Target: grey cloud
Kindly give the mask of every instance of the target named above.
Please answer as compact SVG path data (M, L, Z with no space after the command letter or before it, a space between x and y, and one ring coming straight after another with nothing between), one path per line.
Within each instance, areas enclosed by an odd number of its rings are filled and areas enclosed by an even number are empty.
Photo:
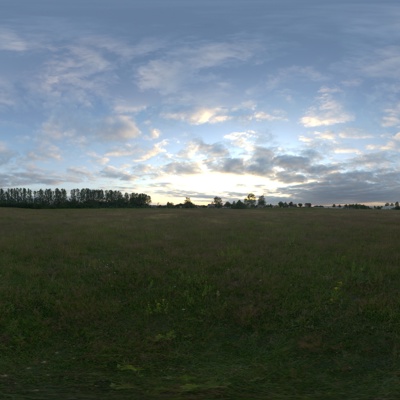
M122 115L116 115L105 118L102 124L98 128L97 132L97 136L102 139L109 141L123 141L138 137L141 133L135 122L130 116Z
M282 155L283 156L278 156L274 158L274 164L280 167L287 169L294 169L303 171L308 169L306 168L308 168L310 164L310 160L307 158L302 156Z
M300 185L279 188L282 193L289 195L297 201L304 202L310 202L314 204L333 204L370 203L381 203L389 201L398 201L400 196L399 191L400 181L399 174L393 171L389 171L377 173L366 171L354 171L331 174L317 182L313 182Z
M279 176L286 179L285 181L291 180L293 175L299 172L313 173L320 172L326 172L329 168L318 165L311 165L312 157L318 158L318 152L310 152L311 159L304 156L285 155L285 154L276 156L277 149L256 146L248 153L248 157L239 158L229 157L225 157L206 163L208 167L215 171L221 172L241 174L248 174L274 177L274 167L279 167L284 169ZM302 181L306 180L303 175L296 177Z
M347 164L349 168L357 168L361 167L370 169L375 170L385 168L392 168L397 170L400 163L400 155L398 152L382 151L377 151L379 152L366 153L353 158Z
M301 183L307 181L307 179L305 175L299 174L295 172L290 172L283 171L285 172L278 172L274 175L280 182L287 183L296 183L294 182Z
M273 163L274 152L270 149L265 148L261 147L256 147L253 153L251 158L248 163L247 168L246 167L247 172L259 175L264 175L270 173L272 169Z
M217 163L219 164L213 165L214 170L220 172L232 173L239 174L239 175L245 173L245 167L243 159L239 158L223 158Z
M102 170L100 171L100 175L107 178L117 179L123 181L132 181L136 179L137 178L133 175L125 171L112 166L107 166Z
M70 167L66 170L69 175L77 177L75 178L78 179L82 179L82 178L90 180L93 179L93 174L85 168L83 167Z
M184 162L172 162L167 164L163 167L163 171L168 174L184 175L185 174L196 174L201 172L201 170L196 163Z
M204 155L208 158L214 158L227 156L229 153L228 149L221 143L217 143L209 144L204 142L201 138L197 138L188 144L188 148L187 149L189 152L193 150L198 152Z
M69 177L57 174L51 171L37 168L32 166L29 171L11 171L8 173L0 174L0 187L15 187L22 186L43 185L47 185L51 186L58 185L65 182L80 182L80 179L73 180Z

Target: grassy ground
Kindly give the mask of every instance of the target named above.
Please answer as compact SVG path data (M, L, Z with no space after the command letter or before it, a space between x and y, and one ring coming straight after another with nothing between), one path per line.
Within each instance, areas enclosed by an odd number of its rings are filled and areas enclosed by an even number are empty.
M359 399L384 400L400 398L400 212L369 210L288 209L242 210L176 210L160 209L126 210L25 210L2 208L0 212L0 397L6 399L268 399Z

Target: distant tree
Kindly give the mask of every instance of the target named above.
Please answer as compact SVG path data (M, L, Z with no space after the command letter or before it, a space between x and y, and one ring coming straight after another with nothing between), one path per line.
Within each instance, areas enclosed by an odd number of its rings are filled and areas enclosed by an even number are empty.
M129 205L132 207L136 207L140 208L147 207L150 205L151 201L151 197L143 193L137 194L139 193L131 193L129 197Z
M185 200L183 207L186 208L194 208L197 206L191 201L190 197L186 197Z
M301 207L304 205L302 203L298 203L298 206Z
M232 205L228 200L226 203L225 201L224 207L229 208L233 207L232 206Z
M234 207L232 204L232 208L239 209L245 209L247 207L245 203L240 200L239 200L235 203Z
M258 207L265 207L266 205L265 197L266 196L263 195L259 196L257 204Z
M174 207L174 203L170 202L167 202L166 207L169 208L173 208Z
M214 204L216 208L221 208L223 205L221 197L216 196L215 198L214 196L214 199L213 204Z
M248 207L255 207L256 203L256 197L253 193L249 193L247 197L244 200L244 204Z

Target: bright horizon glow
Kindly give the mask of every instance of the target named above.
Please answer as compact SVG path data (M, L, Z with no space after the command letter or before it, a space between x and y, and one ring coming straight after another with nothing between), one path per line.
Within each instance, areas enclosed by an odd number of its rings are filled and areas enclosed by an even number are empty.
M355 2L340 0L330 3L320 1L208 0L102 0L94 1L2 0L0 19L0 188L26 187L32 189L77 188L108 189L149 194L153 204L182 203L187 195L196 204L208 204L216 195L226 201L243 199L249 194L264 195L267 203L283 201L326 205L358 203L376 205L400 201L400 31L398 27L400 4L394 0Z

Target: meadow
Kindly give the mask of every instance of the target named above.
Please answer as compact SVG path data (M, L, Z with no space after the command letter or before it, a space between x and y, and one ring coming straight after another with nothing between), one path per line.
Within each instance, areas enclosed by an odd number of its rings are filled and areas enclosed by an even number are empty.
M387 400L400 398L400 211L317 209L123 209L39 210L0 208L0 398L5 399L242 399L320 399Z

